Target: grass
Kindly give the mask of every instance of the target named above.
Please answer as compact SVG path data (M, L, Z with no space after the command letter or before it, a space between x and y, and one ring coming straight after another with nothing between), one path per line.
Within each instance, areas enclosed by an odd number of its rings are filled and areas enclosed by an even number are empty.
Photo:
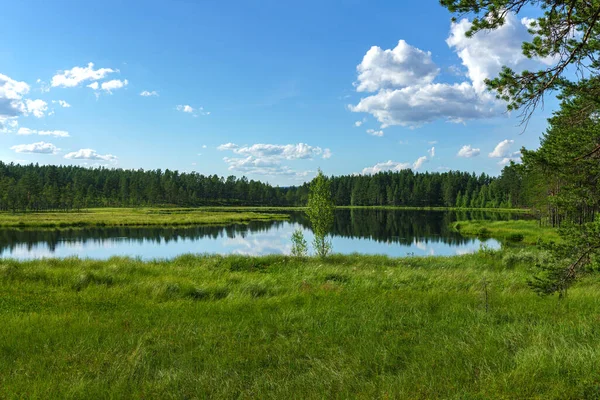
M194 225L219 225L233 223L242 223L257 220L287 219L287 215L280 213L264 213L236 210L238 211L215 210L200 208L196 209L160 208L97 208L76 212L36 212L20 213L0 212L0 227L7 227L18 228L22 227L33 228L78 227L103 226L171 226Z
M337 206L336 209L364 209L369 210L373 209L380 210L404 210L408 211L415 210L419 211L423 210L428 211L479 211L502 212L525 214L532 212L528 209L518 208L473 208L451 207L425 207L403 206ZM209 210L228 210L274 212L297 211L302 211L307 208L298 206L292 207L270 206L208 206L202 208Z
M500 398L579 399L600 397L600 346L598 277L588 276L571 290L566 300L538 297L526 285L531 262L539 255L532 249L512 253L488 251L457 257L391 259L383 256L334 256L325 260L313 259L296 260L285 256L260 257L183 255L175 259L146 262L121 257L107 260L52 259L24 262L0 260L0 398L303 398L338 398L483 399Z
M459 207L433 207L395 206L340 206L336 208L347 209L370 209L393 210L419 210L442 211L477 211L500 212L504 212L526 214L532 211L528 209L518 208L479 208L475 207L471 208Z
M529 244L536 244L541 239L545 241L556 241L560 240L557 230L553 228L539 225L538 221L530 220L489 221L481 220L474 220L470 221L457 221L452 224L452 228L464 236L470 236L491 237Z

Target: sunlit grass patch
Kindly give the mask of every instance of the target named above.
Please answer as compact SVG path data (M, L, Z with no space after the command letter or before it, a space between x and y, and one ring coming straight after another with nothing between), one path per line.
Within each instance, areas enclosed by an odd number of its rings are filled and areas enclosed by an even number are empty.
M102 261L73 258L26 261L1 260L0 269L0 398L195 398L312 398L339 397L384 398L593 398L598 389L596 374L600 352L598 277L590 275L571 289L567 299L537 297L526 285L532 263L544 256L534 248L483 252L457 257L413 257L398 259L383 256L337 255L324 259L277 256L261 257L186 255L170 260L143 261L121 256Z

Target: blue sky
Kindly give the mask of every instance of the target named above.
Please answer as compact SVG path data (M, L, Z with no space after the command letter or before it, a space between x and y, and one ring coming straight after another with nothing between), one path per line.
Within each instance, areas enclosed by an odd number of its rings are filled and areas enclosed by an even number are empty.
M160 1L104 1L99 3L48 0L9 2L3 5L4 20L0 27L0 132L0 159L7 162L78 165L192 171L208 174L246 176L280 185L297 184L312 178L319 167L329 174L371 173L383 170L409 168L423 172L453 169L497 174L508 159L517 159L520 147L535 148L555 101L547 102L545 111L538 111L523 134L517 117L504 115L502 106L483 90L482 79L495 75L503 63L519 69L543 65L544 60L526 60L519 56L520 41L527 38L524 16L510 18L507 26L494 34L482 34L468 41L462 34L469 21L452 26L449 13L434 0L415 2L389 1Z

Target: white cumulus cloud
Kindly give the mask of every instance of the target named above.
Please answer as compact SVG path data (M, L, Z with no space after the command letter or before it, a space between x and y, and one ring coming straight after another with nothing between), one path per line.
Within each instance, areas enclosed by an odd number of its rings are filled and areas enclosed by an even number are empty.
M48 109L48 103L40 99L34 100L27 99L25 102L27 113L32 114L37 118L42 118L45 114Z
M116 161L117 157L113 155L109 154L103 155L99 154L93 149L81 149L75 152L71 152L65 155L64 158L74 160L85 160L106 161Z
M149 91L145 90L140 93L140 96L147 97L155 96L159 96L158 92L154 91Z
M90 62L86 67L75 67L69 70L60 71L52 77L51 84L52 87L75 87L86 81L97 81L103 79L109 74L118 71L108 68L94 69L94 64Z
M372 46L364 56L362 62L357 66L358 80L355 84L357 92L373 92L382 88L393 87L404 87L431 82L439 72L439 70L431 59L431 53L423 51L415 47L408 45L404 40L400 40L395 48L384 50L377 46Z
M36 130L23 127L21 127L17 132L18 135L39 135L44 136L65 137L69 137L69 133L67 131L59 130Z
M459 151L457 154L458 157L462 157L467 158L475 157L479 155L481 151L479 148L474 148L470 145L464 145Z
M112 80L105 82L103 82L100 86L100 88L110 94L112 94L112 91L118 89L122 88L128 85L128 81L127 79L123 80L119 80L115 79L116 80Z
M11 132L18 127L18 119L15 117L4 117L0 116L0 133L7 133Z
M413 164L413 169L416 170L420 169L424 163L428 161L429 160L427 156L420 156Z
M383 130L379 130L369 129L366 131L369 135L381 137L384 136L384 132Z
M509 165L511 161L517 163L521 162L521 156L522 156L520 151L516 151L518 152L513 152L510 156L506 157L504 157L500 162L499 160L498 165L503 166Z
M480 31L469 38L464 34L471 28L471 22L465 19L452 24L450 34L446 41L449 47L455 50L467 70L467 75L477 92L482 93L486 90L485 79L495 77L501 70L502 66L508 66L516 70L521 70L534 67L540 63L546 63L551 60L530 60L522 54L521 46L524 41L529 41L533 38L527 30L531 20L524 18L520 21L514 13L507 13L504 25L492 31Z
M177 105L176 108L179 112L180 111L187 113L192 113L194 112L194 108L189 105Z
M65 108L69 108L72 106L69 103L64 100L52 100L53 105L54 104L58 103L61 107Z
M407 162L398 162L390 160L386 162L378 163L371 167L367 167L362 170L361 174L365 175L370 174L376 174L380 172L384 172L389 171L395 172L407 169L418 170L427 162L432 158L434 153L431 148L428 152L431 156L422 156L418 158L413 163Z
M506 157L509 153L510 155L510 148L514 142L514 140L510 140L506 139L499 143L498 143L494 150L490 153L487 155L491 158L499 158Z
M411 163L405 163L397 162L390 160L385 162L378 163L371 167L367 167L362 170L362 175L372 174L376 174L380 172L391 171L398 171L411 168Z
M477 33L470 38L465 37L465 33L472 24L465 19L451 25L447 45L454 50L466 69L466 82L448 83L436 81L439 77L439 69L433 62L430 53L414 47L401 40L394 49L383 50L375 45L368 51L357 68L358 80L355 84L357 92L372 92L358 102L347 107L353 112L368 113L374 116L381 124L382 128L393 125L417 127L440 119L455 123L461 123L468 120L499 117L505 109L505 104L496 99L494 95L486 91L485 79L496 76L502 66L506 65L518 71L545 63L549 60L529 60L521 54L521 45L524 40L530 40L532 35L527 32L526 19L519 21L514 14L508 14L505 25L493 31Z
M24 102L21 99L29 92L30 88L26 82L17 81L5 75L0 74L0 118L5 119L19 116L27 112Z
M233 143L225 143L216 148L221 151L231 151L239 157L224 157L224 161L229 165L229 170L245 173L263 175L282 175L300 177L306 177L310 171L297 171L282 163L285 161L316 159L317 157L328 158L332 155L331 150L309 145L303 143L282 145L272 144L255 144L248 146L240 146Z
M47 143L42 141L36 143L28 144L24 144L12 146L10 149L15 151L17 153L25 153L48 154L56 154L60 150L56 146L51 143Z

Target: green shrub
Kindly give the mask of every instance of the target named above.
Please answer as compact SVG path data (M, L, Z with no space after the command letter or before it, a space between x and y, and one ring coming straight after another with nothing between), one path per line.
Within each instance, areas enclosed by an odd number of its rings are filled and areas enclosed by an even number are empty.
M308 246L301 229L296 229L293 233L291 238L292 244L291 255L295 257L306 257L308 254Z
M524 235L519 233L512 233L507 236L507 240L514 242L522 242L524 239Z
M481 236L486 237L490 236L491 232L488 228L484 227L481 227L477 232L478 235Z

